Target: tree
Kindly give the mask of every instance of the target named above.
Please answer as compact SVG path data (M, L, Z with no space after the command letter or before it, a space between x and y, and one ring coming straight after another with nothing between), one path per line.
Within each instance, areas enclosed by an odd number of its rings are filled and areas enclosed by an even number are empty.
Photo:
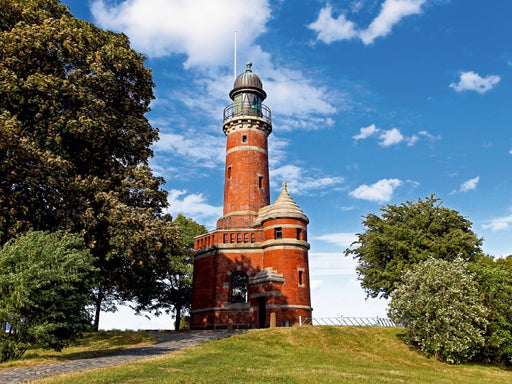
M172 268L175 272L169 276L169 285L168 289L164 290L165 294L161 301L169 306L174 307L176 316L175 323L175 330L179 330L181 322L181 316L190 309L191 304L192 286L192 276L194 257L194 238L208 232L205 226L197 223L193 220L179 213L174 221L180 229L181 239L181 252L183 260L180 264L179 268Z
M158 291L149 297L157 297L152 308L158 315L162 309L168 313L174 310L175 316L175 330L179 331L182 317L190 308L192 291L192 276L194 256L194 238L202 234L207 233L206 227L197 223L192 219L188 218L179 213L174 220L173 224L179 228L180 238L179 243L179 248L170 259L169 264L168 273L160 278L160 283L152 286ZM147 307L147 305L143 305L142 308Z
M91 303L91 291L94 285L93 279L96 274L94 259L89 250L85 248L83 240L77 235L60 232L51 233L45 232L30 232L11 240L0 249L0 323L10 325L10 331L0 333L0 362L19 357L30 347L39 347L59 351L77 337L91 319L86 307Z
M164 179L154 176L148 165L148 158L152 156L151 146L158 138L158 130L150 125L146 118L154 87L150 69L144 67L144 57L130 48L128 38L122 34L102 30L87 22L74 18L58 0L0 0L0 245L28 229L53 231L61 229L81 234L95 257L100 271L96 293L97 314L100 308L113 309L117 301L147 293L139 291L140 283L156 265L168 265L169 254L161 252L161 246L176 238L176 231L162 213L167 204L167 193L161 189ZM161 238L163 226L170 231Z
M482 239L478 238L471 230L472 223L456 211L441 206L442 202L433 195L424 200L408 201L399 205L388 205L382 208L382 215L369 214L363 218L363 224L366 228L365 232L357 234L358 240L352 244L358 247L345 249L345 256L352 255L358 262L357 271L361 284L368 296L388 298L401 278L402 272L414 265L431 257L438 259L453 260L458 257L468 261L474 260L477 256L482 254L481 247Z
M488 311L481 301L478 284L474 281L467 264L461 257L451 261L440 259L429 258L405 271L400 282L392 293L388 314L393 321L404 326L406 331L405 336L406 342L415 345L428 356L433 356L452 363L459 363L468 361L476 355L484 345L484 334L486 330Z
M488 325L484 335L485 343L484 347L477 356L479 360L488 361L495 361L501 363L509 364L512 357L512 256L502 259L493 259L489 257L481 258L476 263L471 263L470 267L474 274L475 279L479 286L479 290L483 298L483 303L488 310Z

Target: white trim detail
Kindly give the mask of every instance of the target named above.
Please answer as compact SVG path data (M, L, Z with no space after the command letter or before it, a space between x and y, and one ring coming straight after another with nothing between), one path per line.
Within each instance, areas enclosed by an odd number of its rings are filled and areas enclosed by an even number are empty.
M260 147L255 146L243 145L242 146L238 146L230 149L227 151L226 152L226 156L234 152L243 151L255 151L260 152L264 154L268 154L268 151Z

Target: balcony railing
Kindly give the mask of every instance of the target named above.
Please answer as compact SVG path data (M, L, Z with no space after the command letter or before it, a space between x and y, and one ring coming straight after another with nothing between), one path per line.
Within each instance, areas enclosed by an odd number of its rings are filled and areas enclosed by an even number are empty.
M224 121L240 116L253 116L262 118L271 124L271 112L270 108L265 105L261 104L253 106L246 106L233 103L224 109L223 118Z

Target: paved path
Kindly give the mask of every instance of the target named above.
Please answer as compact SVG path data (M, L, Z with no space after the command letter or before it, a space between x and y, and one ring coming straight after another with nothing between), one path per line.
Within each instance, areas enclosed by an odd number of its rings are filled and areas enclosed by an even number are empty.
M8 384L21 383L40 378L75 371L81 371L94 368L106 367L134 361L149 357L166 354L174 351L189 347L208 341L215 340L233 335L225 332L191 332L189 333L159 333L159 342L151 346L135 348L131 348L111 354L92 358L76 360L72 360L60 363L48 364L31 367L25 367L6 369L0 371L0 384Z

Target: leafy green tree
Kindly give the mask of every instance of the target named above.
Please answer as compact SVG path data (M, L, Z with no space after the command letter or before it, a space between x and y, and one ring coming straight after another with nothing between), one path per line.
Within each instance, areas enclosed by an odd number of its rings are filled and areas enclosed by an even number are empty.
M387 298L395 288L395 284L399 282L403 271L430 257L447 260L453 260L458 257L468 261L474 260L477 256L482 254L481 247L482 240L475 235L471 229L472 223L454 210L442 207L440 199L432 195L424 200L408 201L399 205L388 205L382 208L382 215L369 214L363 218L363 224L366 228L365 232L357 234L358 240L354 243L355 247L344 250L346 256L352 255L358 262L357 271L362 286L370 297L382 297Z
M488 312L481 299L478 285L474 280L467 263L460 257L452 261L440 259L429 258L405 271L401 281L391 295L391 299L388 314L393 321L404 326L406 331L405 336L406 342L416 346L428 356L433 356L451 363L459 363L471 360L484 345L484 334L486 330Z
M192 219L188 218L179 213L174 220L173 224L179 228L180 238L178 245L179 249L174 251L173 257L169 259L170 266L168 269L169 272L160 278L159 284L152 285L157 291L155 295L148 295L151 297L158 296L152 308L157 315L163 310L168 313L173 311L175 315L175 331L180 330L182 316L190 309L192 290L192 278L194 254L194 238L202 234L207 233L206 227L197 223ZM143 305L142 308L147 307L147 305Z
M77 235L60 232L31 232L8 241L0 250L0 323L10 324L10 331L0 333L0 362L19 357L30 347L39 347L59 351L77 337L91 319L87 307L91 303L91 291L94 285L95 268L94 259L89 250L85 248L83 240Z
M130 48L126 35L103 30L76 18L57 0L0 0L0 244L30 229L54 231L60 229L81 234L96 258L100 273L96 295L96 310L115 308L115 303L129 297L145 296L148 290L141 291L141 281L145 280L157 265L168 265L169 254L161 251L178 235L161 212L167 205L167 193L161 189L164 179L153 176L147 160L152 156L151 146L158 138L158 130L150 125L145 116L153 95L153 83L150 69L144 67L144 57ZM169 231L161 238L163 226Z
M477 356L479 360L488 361L492 361L509 364L512 357L512 255L504 259L493 259L489 257L483 258L474 263L471 263L471 269L474 273L475 279L479 285L479 289L483 298L483 303L488 310L488 325L484 335L485 341L484 347Z

